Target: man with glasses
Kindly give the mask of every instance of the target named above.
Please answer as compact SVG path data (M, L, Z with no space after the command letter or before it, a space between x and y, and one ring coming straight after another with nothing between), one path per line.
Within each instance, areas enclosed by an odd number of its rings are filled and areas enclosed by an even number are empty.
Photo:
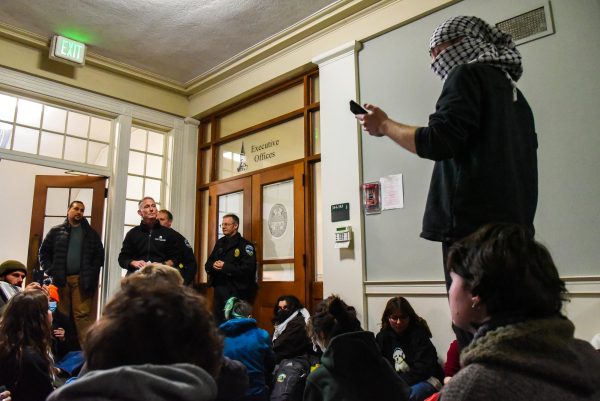
M221 226L223 235L216 243L212 252L205 265L209 284L214 290L213 307L215 319L218 325L224 321L224 307L227 300L231 297L236 297L252 303L257 289L256 278L256 252L252 243L243 238L238 231L239 225L239 217L234 214L226 214L223 218Z

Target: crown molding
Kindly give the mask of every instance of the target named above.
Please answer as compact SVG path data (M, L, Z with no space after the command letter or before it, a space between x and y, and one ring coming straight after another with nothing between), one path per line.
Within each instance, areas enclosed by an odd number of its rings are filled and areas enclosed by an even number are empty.
M374 10L374 5L385 6L390 1L370 0L346 0L334 4L282 31L251 47L228 60L216 66L212 69L185 83L188 94L194 94L211 87L216 83L236 75L246 69L252 67L256 64L262 62L283 51L289 51L294 48L301 46L317 34L321 35L334 29L342 21L346 22L358 17L365 9Z
M185 89L182 83L170 79L144 70L100 55L93 52L86 51L86 65L90 65L137 80L154 85L158 87L168 89L180 94L185 94ZM28 46L42 50L49 50L50 39L40 35L0 22L0 36Z
M281 52L299 45L312 36L334 28L340 22L356 15L362 11L376 5L383 6L390 3L389 1L373 0L342 0L331 5L284 30L270 37L206 72L185 83L176 81L100 55L93 52L88 51L86 55L86 64L172 91L178 94L190 96L209 88L222 81L237 75L243 71ZM0 36L40 50L48 50L50 39L14 26L0 22Z

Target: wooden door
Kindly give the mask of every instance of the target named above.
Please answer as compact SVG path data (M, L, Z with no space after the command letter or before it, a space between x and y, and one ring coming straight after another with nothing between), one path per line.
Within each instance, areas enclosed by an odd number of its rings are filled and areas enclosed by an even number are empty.
M252 242L251 231L251 177L246 177L210 186L209 191L209 205L208 242L207 247L209 255L219 237L220 239L223 235L220 226L223 215L230 213L236 214L240 219L240 225L238 229L241 235L248 240ZM206 297L209 303L210 310L212 310L213 290L204 283L197 286L200 293ZM204 269L204 265L200 264L198 269ZM204 255L204 263L208 257L208 255Z
M280 295L289 294L297 296L301 302L306 303L305 244L305 231L306 227L304 202L303 163L298 163L276 168L240 179L212 185L209 190L211 202L209 208L209 251L213 248L217 238L221 235L218 227L223 215L227 213L241 214L240 225L243 229L242 235L255 245L258 265L257 275L259 289L254 304L253 316L257 319L259 326L271 332L272 328L271 318L275 301Z
M85 204L85 216L93 229L94 228L102 239L105 198L106 177L88 176L51 176L40 175L36 176L32 209L27 264L28 272L27 281L31 280L33 271L39 269L38 254L39 248L46 233L54 226L62 223L66 217L66 212L71 201L79 200Z
M291 294L299 298L302 303L306 304L305 243L305 235L303 171L303 164L299 163L257 174L252 177L252 205L253 235L256 245L259 268L259 291L254 304L254 315L263 329L272 331L271 321L274 303L279 296Z

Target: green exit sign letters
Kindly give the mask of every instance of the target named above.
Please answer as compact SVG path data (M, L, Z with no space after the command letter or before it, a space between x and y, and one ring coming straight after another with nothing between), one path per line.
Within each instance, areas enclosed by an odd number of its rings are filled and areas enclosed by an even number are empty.
M61 36L55 35L52 40L50 51L50 58L59 61L78 66L83 66L85 62L86 45L80 42L75 41Z

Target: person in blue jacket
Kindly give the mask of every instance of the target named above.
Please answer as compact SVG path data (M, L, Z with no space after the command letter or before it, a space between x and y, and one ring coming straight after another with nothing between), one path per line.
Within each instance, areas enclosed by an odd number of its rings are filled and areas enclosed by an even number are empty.
M271 344L269 333L263 329L257 327L257 321L251 317L252 307L247 301L232 297L226 302L224 313L226 321L218 327L225 336L224 343L224 356L242 362L246 367L249 380L249 387L243 401L267 401L269 397L269 388L267 384L271 382L271 373L274 367L275 357Z

